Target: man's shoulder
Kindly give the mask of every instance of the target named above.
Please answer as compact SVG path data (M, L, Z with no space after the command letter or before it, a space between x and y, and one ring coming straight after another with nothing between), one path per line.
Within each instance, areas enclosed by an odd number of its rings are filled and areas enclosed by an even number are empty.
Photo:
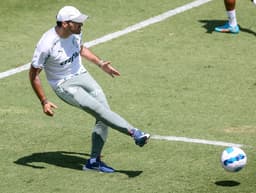
M38 43L41 47L50 48L58 41L59 41L59 38L57 34L56 33L55 28L52 28L50 29L44 33Z

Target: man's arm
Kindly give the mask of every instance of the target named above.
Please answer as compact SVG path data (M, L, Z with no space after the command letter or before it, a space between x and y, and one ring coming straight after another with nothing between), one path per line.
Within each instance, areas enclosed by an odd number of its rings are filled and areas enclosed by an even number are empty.
M113 77L118 76L120 76L120 74L115 68L111 66L111 62L109 61L104 61L102 60L91 51L87 48L83 46L81 46L80 55L90 61L98 66L107 73Z
M31 85L37 96L41 102L43 109L44 113L50 116L53 116L54 114L53 109L58 107L56 105L47 100L47 98L42 87L41 81L39 75L41 71L41 69L39 68L35 68L31 65L29 72L29 77Z

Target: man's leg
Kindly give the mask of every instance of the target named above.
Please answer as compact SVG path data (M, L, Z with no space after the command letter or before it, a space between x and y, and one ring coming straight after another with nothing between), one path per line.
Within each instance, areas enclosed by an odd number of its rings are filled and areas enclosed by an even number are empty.
M237 26L236 12L235 8L236 0L225 0L225 5L227 13L229 24L229 25L233 27Z
M227 11L231 11L236 9L235 8L236 0L224 0L225 7Z
M66 102L74 106L81 108L85 111L94 116L98 122L99 125L103 123L106 125L100 127L96 126L94 130L99 135L101 135L103 140L107 140L106 139L107 132L98 132L107 125L120 132L124 133L133 137L137 145L142 146L146 143L149 136L148 134L144 135L144 133L136 129L122 117L116 113L110 110L109 106L108 106L106 98L102 90L95 80L91 77L89 73L86 73L79 76L73 78L65 82L56 90L56 94L62 99Z
M101 155L102 150L107 139L108 131L108 126L101 121L96 119L95 125L92 132L91 141L92 145L91 146L91 158L95 158L96 159L100 157ZM101 88L98 84L94 79L90 78L90 80L85 80L90 84L86 84L86 89L91 95L93 97L107 109L110 109L106 98Z
M105 105L101 104L104 102L100 101L98 95L104 95L101 89L94 89L91 83L93 82L91 77L88 73L84 73L84 74L73 78L65 82L59 86L56 90L56 94L62 99L66 102L72 105L82 109L88 113L95 117L96 120L100 120L105 124L125 134L130 135L131 129L135 128L124 119L116 113L112 111Z
M99 170L103 172L114 172L114 169L108 166L100 160L100 155L107 137L108 129L107 125L108 125L117 130L133 137L136 144L142 147L146 143L150 136L149 134L146 134L135 128L119 115L112 111L110 109L105 96L102 90L95 80L87 73L80 76L71 79L65 82L60 86L55 91L58 96L66 102L72 105L76 106L93 115L96 119L96 123L92 133L92 142L91 157L83 167L84 170L90 169Z
M237 23L236 14L235 6L236 4L236 0L224 0L224 2L228 18L228 22L225 25L216 27L215 30L215 31L219 32L232 33L239 33L239 27Z

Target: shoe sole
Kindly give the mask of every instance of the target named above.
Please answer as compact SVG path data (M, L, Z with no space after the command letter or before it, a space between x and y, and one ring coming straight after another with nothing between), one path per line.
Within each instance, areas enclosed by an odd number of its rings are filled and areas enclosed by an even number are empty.
M105 172L107 171L102 171L98 168L88 168L85 166L83 166L82 170L85 171L92 171L102 173L114 173L115 171L116 170Z
M216 32L224 33L228 33L237 34L240 32L238 31L233 31L226 29L228 30L223 29L221 30L217 30L215 29Z

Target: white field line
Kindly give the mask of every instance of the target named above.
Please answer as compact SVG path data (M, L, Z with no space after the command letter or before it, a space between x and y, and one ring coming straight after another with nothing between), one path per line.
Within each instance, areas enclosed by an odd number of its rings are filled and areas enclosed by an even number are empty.
M213 141L200 139L196 139L184 137L168 136L152 135L151 138L152 139L160 140L175 141L191 143L195 143L202 144L218 146L231 147L241 147L245 145L241 144L231 143L219 141Z
M202 5L211 1L213 0L197 0L192 2L176 8L172 10L170 10L159 15L148 19L131 26L128 27L122 30L112 33L106 35L100 38L84 43L85 47L90 47L106 42L124 35L129 33L146 27L155 23L160 22L164 20L173 16L191 9ZM24 65L4 72L0 72L0 79L1 79L29 69L30 65L30 63Z
M5 71L6 72L1 72L0 75L0 79L2 79L18 73L29 69L30 65L30 63L23 65L19 67Z

